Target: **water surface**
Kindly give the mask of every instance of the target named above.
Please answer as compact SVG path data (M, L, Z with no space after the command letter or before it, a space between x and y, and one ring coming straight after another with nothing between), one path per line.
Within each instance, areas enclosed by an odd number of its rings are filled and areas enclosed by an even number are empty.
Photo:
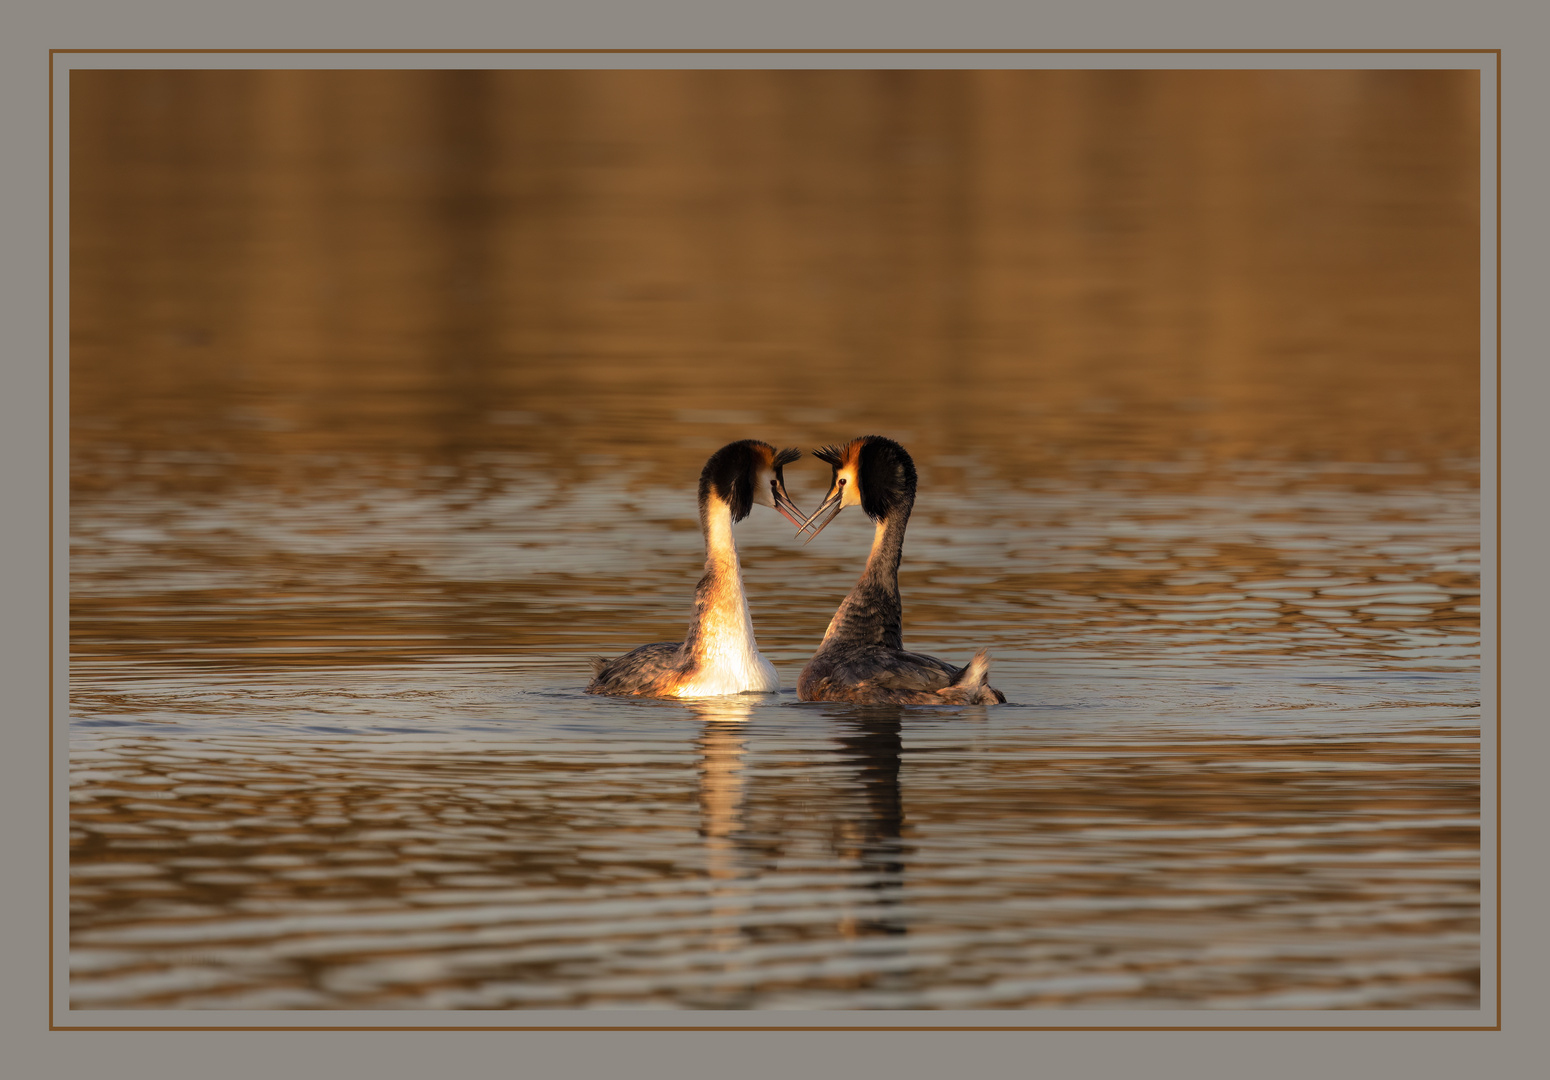
M73 1008L1473 1009L1479 1006L1480 580L1476 75L1457 72L89 73L71 82L71 997ZM1006 707L869 709L796 702L794 679L863 561L872 526L852 509L806 548L764 507L737 528L755 628L786 690L690 704L586 697L587 658L682 635L701 565L693 484L708 453L736 437L810 447L870 432L905 442L922 472L902 570L906 645L960 662L987 645ZM793 496L811 509L829 470L810 458L789 469Z

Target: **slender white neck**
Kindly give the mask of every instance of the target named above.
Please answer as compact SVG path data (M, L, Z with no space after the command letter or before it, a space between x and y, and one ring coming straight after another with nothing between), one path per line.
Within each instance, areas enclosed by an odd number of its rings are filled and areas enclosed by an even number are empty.
M772 666L758 652L733 535L730 508L721 500L712 498L705 509L706 570L709 581L697 629L695 650L699 672L680 693L691 695L738 693L747 690L773 690L779 686Z
M729 570L734 574L738 573L740 568L735 540L733 534L730 507L719 499L712 499L707 506L705 532L707 555L707 569L713 568L719 571Z
M715 578L708 604L701 621L701 652L726 652L745 648L756 655L757 651L733 533L730 507L719 499L712 499L707 507L705 532L707 553L706 569Z

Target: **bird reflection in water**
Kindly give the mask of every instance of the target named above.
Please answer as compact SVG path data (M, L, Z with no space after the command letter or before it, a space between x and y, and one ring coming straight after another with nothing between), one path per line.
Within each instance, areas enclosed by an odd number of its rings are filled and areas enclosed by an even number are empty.
M744 794L744 764L745 741L742 724L751 715L752 703L747 697L731 696L694 702L691 708L704 725L697 743L700 752L699 787L701 814L701 834L706 840L707 872L714 881L735 878L738 873L733 836L740 829Z
M697 743L700 754L699 797L701 816L700 833L704 840L706 873L711 881L711 897L729 902L712 905L712 945L717 951L732 953L744 947L743 934L736 928L740 915L748 909L735 899L744 891L732 883L752 869L739 851L737 837L741 830L745 789L744 766L745 741L742 724L752 712L752 701L743 695L699 700L690 706L703 724Z
M838 740L840 757L855 769L851 790L861 796L839 803L844 811L834 819L835 853L846 860L854 860L865 878L865 887L874 894L874 902L865 916L846 915L840 922L840 932L848 938L875 935L903 935L908 929L900 911L889 912L900 905L906 847L902 839L904 812L900 783L901 727L898 706L875 706L845 715Z
M901 905L906 846L901 837L905 817L900 786L901 710L893 706L838 710L824 717L835 737L829 760L838 770L805 770L810 775L838 775L839 783L803 810L818 812L818 821L749 822L748 720L755 704L751 698L730 697L696 702L691 707L704 725L698 737L700 826L712 902L712 946L718 951L732 955L767 934L749 901L760 880L775 873L782 853L802 845L801 831L829 847L829 854L859 873L867 900L856 901L851 889L836 908L836 931L846 940L908 933Z

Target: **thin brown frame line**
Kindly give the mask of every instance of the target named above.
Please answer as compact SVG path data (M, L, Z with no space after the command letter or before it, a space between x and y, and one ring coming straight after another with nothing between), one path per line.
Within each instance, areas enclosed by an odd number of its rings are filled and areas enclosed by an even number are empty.
M1137 1030L1141 1032L1168 1030L1291 1030L1313 1032L1332 1030L1487 1032L1502 1030L1502 328L1502 50L1472 50L1468 48L1349 48L1272 50L1268 48L1202 48L1196 51L1185 48L1045 48L1038 50L983 48L904 50L823 50L736 48L725 50L652 48L589 50L582 48L504 48L477 51L472 48L347 48L343 50L214 48L205 51L191 48L50 48L48 56L48 494L48 836L48 1030L165 1030L338 1030L345 1033L390 1030L627 1030L632 1033L670 1030L855 1030L859 1032L892 1032L898 1030L962 1030L966 1032L1041 1032L1045 1030ZM1496 76L1496 291L1496 747L1496 1024L1461 1026L1248 1026L938 1026L912 1027L787 1026L639 1027L589 1026L265 1026L95 1026L54 1023L54 421L54 56L60 54L309 54L316 57L331 54L533 54L579 56L590 54L779 54L894 56L898 54L1033 56L1039 54L1240 54L1251 56L1282 54L1463 54L1494 57Z
M56 835L54 817L55 723L54 693L55 673L54 640L55 577L54 568L54 443L54 391L55 383L54 360L54 277L55 240L54 235L54 168L55 164L54 53L51 49L49 58L48 121L48 277L48 571L47 655L48 749L48 894L48 1009L50 1028L54 1028L55 985L54 958L55 938L54 915L54 851Z
M1496 378L1495 439L1496 549L1496 770L1496 1024L1500 1031L1502 1006L1502 888L1501 879L1503 858L1502 771L1503 713L1502 690L1502 487L1502 267L1501 262L1502 242L1502 78L1500 49L1496 51L1495 78L1496 223L1495 279L1493 283L1495 295Z
M448 54L617 55L913 55L1017 55L1062 54L1085 55L1120 54L1216 55L1221 54L1261 55L1294 54L1494 54L1500 56L1501 48L1369 48L1287 48L1283 49L1179 48L1154 49L1052 48L1038 49L1002 48L922 49L746 48L408 48L346 48L332 49L310 48L144 48L52 48L49 53L96 54L298 54L303 55L390 54L411 55Z
M959 1031L974 1032L1007 1031L1142 1031L1152 1032L1187 1031L1380 1031L1497 1031L1500 1026L1309 1026L1263 1027L1220 1025L1209 1026L1085 1027L1018 1026L854 1026L822 1025L780 1026L630 1026L626 1027L532 1026L410 1026L213 1026L123 1026L103 1027L71 1026L52 1028L52 1030L93 1031L324 1031L351 1032L374 1031L611 1031L644 1032L792 1031L915 1032Z

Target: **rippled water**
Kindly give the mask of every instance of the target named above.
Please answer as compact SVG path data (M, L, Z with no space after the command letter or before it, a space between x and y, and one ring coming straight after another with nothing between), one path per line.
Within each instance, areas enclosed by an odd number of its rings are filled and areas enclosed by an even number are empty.
M1455 1008L1480 1004L1480 536L1477 330L1472 280L1473 88L1446 72L1238 74L1230 95L1203 73L769 73L675 74L100 73L72 84L70 996L73 1008ZM960 662L987 645L1006 707L868 709L796 702L794 679L863 561L872 526L851 510L807 548L762 507L737 529L755 627L785 691L691 704L584 696L588 657L682 634L701 564L693 488L700 462L733 437L813 447L873 430L905 441L922 470L902 571L906 645ZM790 468L792 495L811 509L828 471L810 458Z

